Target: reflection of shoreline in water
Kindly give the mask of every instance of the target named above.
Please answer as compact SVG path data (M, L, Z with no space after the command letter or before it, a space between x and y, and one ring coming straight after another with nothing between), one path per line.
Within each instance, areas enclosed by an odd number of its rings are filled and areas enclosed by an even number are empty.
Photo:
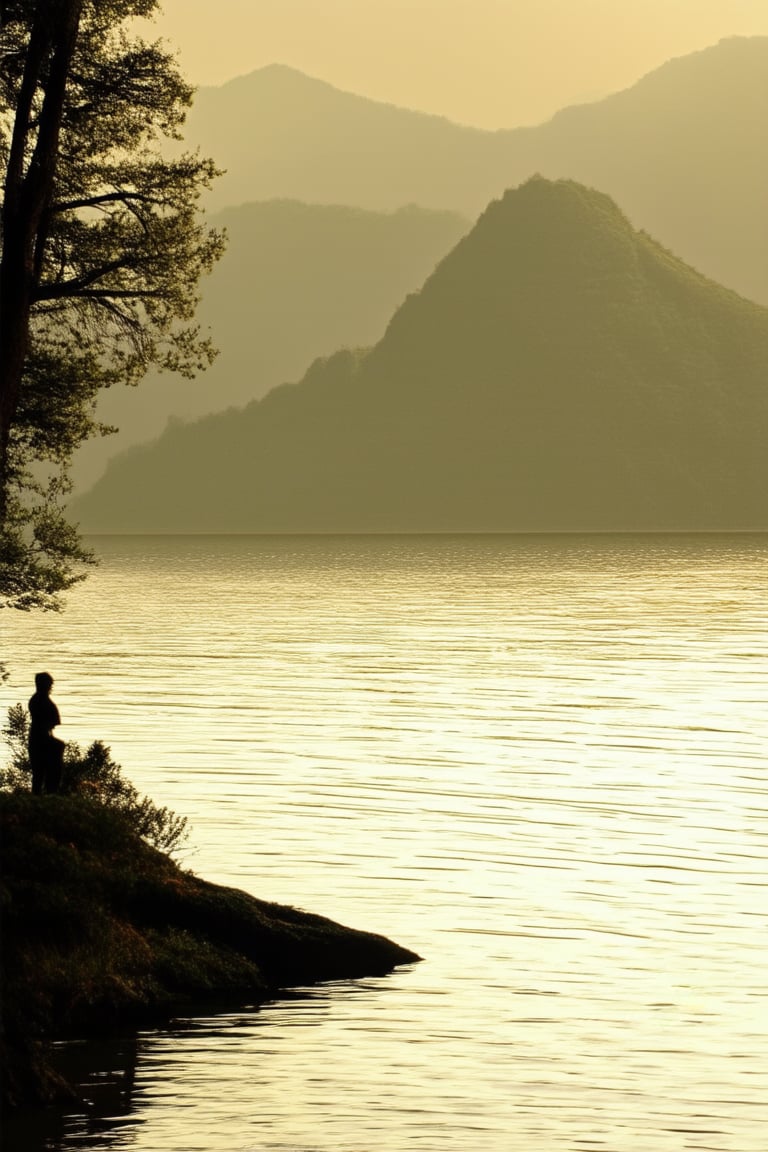
M65 1107L53 1107L8 1114L4 1119L3 1152L58 1152L65 1140L71 1136L74 1127L78 1133L78 1146L82 1148L102 1148L111 1143L108 1134L118 1128L125 1129L140 1121L131 1117L137 1065L142 1047L136 1032L117 1036L58 1042L53 1047L52 1064L77 1090L80 1100Z
M203 1049L216 1064L233 1061L266 1112L275 1091L271 1070L283 1042L272 1035L276 1028L287 1028L292 1032L327 1025L352 1000L391 995L396 988L396 978L389 976L285 989L275 999L235 1011L224 1009L199 1015L172 1019L164 1028L81 1040L60 1041L54 1045L52 1064L76 1089L80 1101L10 1114L3 1130L2 1152L60 1152L64 1149L127 1150L135 1146L138 1130L152 1120L145 1110L154 1097L177 1096L181 1108L188 1102L187 1093L196 1091L189 1075ZM160 1134L158 1147L170 1147ZM278 1080L277 1095L282 1094L284 1082ZM237 1077L232 1078L233 1089L238 1092Z

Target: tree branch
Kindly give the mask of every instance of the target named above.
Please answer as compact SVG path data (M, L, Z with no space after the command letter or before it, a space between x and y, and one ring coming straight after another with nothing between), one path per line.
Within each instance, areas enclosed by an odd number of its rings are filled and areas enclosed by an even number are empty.
M160 200L139 192L116 191L69 201L58 202L53 205L51 211L58 214L64 212L84 208L96 208L107 203L122 202L127 204L131 201L137 201L148 204L161 204Z
M82 299L105 300L155 298L161 298L164 294L158 290L129 290L91 289L73 290L69 289L66 293L67 298Z
M96 283L111 273L127 268L136 268L139 263L133 254L128 254L124 257L110 262L84 275L50 284L41 284L35 294L35 302L59 299L65 297L82 296L89 286ZM105 291L105 295L115 295L117 292Z

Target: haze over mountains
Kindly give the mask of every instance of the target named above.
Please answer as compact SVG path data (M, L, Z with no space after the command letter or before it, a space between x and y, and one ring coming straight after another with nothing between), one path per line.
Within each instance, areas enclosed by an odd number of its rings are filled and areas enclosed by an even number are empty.
M249 201L222 209L212 221L229 229L229 250L203 288L200 317L222 352L211 370L192 383L167 375L149 378L138 390L114 390L100 403L100 419L120 426L120 435L91 443L80 451L73 474L80 491L99 476L108 460L125 446L159 435L170 417L193 418L261 397L283 381L300 379L313 360L342 348L374 344L407 292L416 290L470 225L470 218L444 206L475 214L490 198L536 173L577 178L612 195L635 226L643 228L695 268L756 301L768 303L768 37L732 38L704 51L670 61L627 90L588 105L566 109L542 126L489 133L346 94L285 67L269 67L215 89L201 90L190 118L188 137L230 170L217 185L212 202ZM325 379L317 368L308 379Z
M436 263L470 227L470 222L454 213L430 211L411 206L389 214L354 208L271 201L227 209L212 217L212 224L228 229L229 247L211 275L203 283L199 320L213 331L220 353L210 370L191 381L167 373L148 377L137 389L114 389L106 393L100 406L101 419L120 428L119 434L89 442L78 454L74 475L80 489L97 480L109 458L130 445L160 435L171 415L187 419L248 402L288 379L299 378L316 357L334 352L339 346L372 344L381 336L394 310L409 291L419 288Z
M671 61L628 90L594 104L566 110L540 127L492 134L352 96L285 68L268 68L199 95L188 131L230 171L216 186L214 199L255 200L274 195L394 207L414 201L480 210L490 197L536 172L572 176L612 193L630 217L699 269L750 297L768 304L768 82L768 38L731 39L701 53ZM137 390L114 390L101 400L100 419L120 427L120 435L88 444L78 454L73 477L81 489L100 475L106 460L124 447L159 434L170 416L192 418L258 397L283 380L298 378L315 357L341 346L373 343L406 292L417 288L470 222L414 211L384 220L359 211L263 204L227 209L213 221L230 229L230 249L203 288L200 320L210 326L221 354L213 368L194 382L153 375Z
M701 52L669 61L627 90L587 105L566 109L541 126L488 133L355 96L281 66L265 68L217 88L200 90L189 120L187 135L228 170L211 195L213 205L276 197L386 209L413 202L429 207L450 208L475 217L492 198L534 174L577 179L612 194L636 226L644 228L693 266L747 296L768 304L768 41L768 37L731 38Z
M536 178L492 204L417 293L404 300L379 343L367 354L343 351L314 365L300 384L281 387L247 408L169 430L156 445L135 450L112 464L103 480L72 509L87 531L445 531L739 529L768 528L768 311L702 277L646 235L636 232L611 198L577 183Z

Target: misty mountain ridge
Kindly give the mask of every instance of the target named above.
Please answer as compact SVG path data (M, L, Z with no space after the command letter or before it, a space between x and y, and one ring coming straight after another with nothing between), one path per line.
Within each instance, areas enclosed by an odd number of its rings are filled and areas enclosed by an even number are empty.
M433 211L411 206L384 213L350 207L311 205L285 200L249 204L222 210L210 222L227 230L229 243L223 258L201 284L202 298L197 317L204 328L209 328L220 353L209 371L190 381L168 373L153 373L136 389L111 389L100 399L99 418L121 430L115 435L91 441L78 452L73 476L80 490L97 480L110 457L134 443L159 436L170 417L188 420L258 398L283 381L301 376L314 359L347 344L372 344L380 338L393 312L408 292L419 287L438 262L470 227L469 221L455 213Z
M607 191L633 220L705 274L768 305L768 91L768 37L732 37L704 50L668 61L625 90L596 101L563 109L543 125L490 132L350 94L281 65L261 69L216 88L201 88L189 116L187 136L228 170L211 193L211 206L286 196L314 203L354 204L375 209L391 209L407 203L458 211L475 218L491 199L537 172L552 178L570 178Z
M251 87L256 79L275 97L303 114L307 100L324 99L337 102L341 106L351 101L358 106L361 116L371 107L404 112L417 119L434 122L469 132L492 133L487 130L461 124L443 115L407 108L392 102L377 100L338 86L324 79L312 76L291 65L279 62L274 62L232 78L219 85L202 87L197 94L218 94L237 105L244 99L249 99Z
M609 197L574 182L536 177L491 204L473 229L394 315L382 339L368 352L343 351L315 363L299 384L282 386L244 409L170 430L155 444L114 461L103 480L72 508L85 530L127 532L264 532L734 530L768 528L768 311L700 275L632 225Z
M272 66L200 93L199 105L210 130L206 148L232 168L221 184L225 198L228 179L248 190L248 199L265 191L264 181L326 200L457 202L483 204L496 192L538 170L546 175L575 177L611 192L632 218L700 270L752 298L768 304L768 156L768 38L732 39L702 52L672 60L623 93L562 111L544 126L499 133L459 127L439 117L409 112L345 93L284 66ZM284 199L228 208L212 222L229 226L230 244L224 259L202 284L201 324L210 328L221 353L211 370L192 382L153 372L139 389L113 389L99 400L99 419L120 428L118 435L89 442L77 454L73 475L78 491L95 481L110 457L129 445L158 435L170 417L192 418L261 396L283 380L299 377L313 359L342 345L374 343L405 293L417 287L470 224L456 215L368 213L368 217L330 203L287 210ZM215 115L206 119L205 101L213 101ZM250 125L244 113L256 102ZM193 108L190 125L202 123Z

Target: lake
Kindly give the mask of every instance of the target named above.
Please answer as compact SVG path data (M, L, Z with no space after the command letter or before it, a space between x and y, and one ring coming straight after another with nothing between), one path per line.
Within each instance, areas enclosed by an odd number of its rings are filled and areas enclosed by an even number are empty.
M765 1152L768 1120L768 535L731 536L103 537L92 540L103 561L59 615L3 614L3 654L12 676L0 689L2 709L31 695L34 671L50 670L67 740L104 740L139 790L190 818L191 836L182 862L204 877L390 936L425 959L388 977L305 989L255 1010L180 1021L171 1028L73 1048L94 1103L88 1113L46 1118L12 1139L13 1149L110 1149L137 1152L594 1152Z

